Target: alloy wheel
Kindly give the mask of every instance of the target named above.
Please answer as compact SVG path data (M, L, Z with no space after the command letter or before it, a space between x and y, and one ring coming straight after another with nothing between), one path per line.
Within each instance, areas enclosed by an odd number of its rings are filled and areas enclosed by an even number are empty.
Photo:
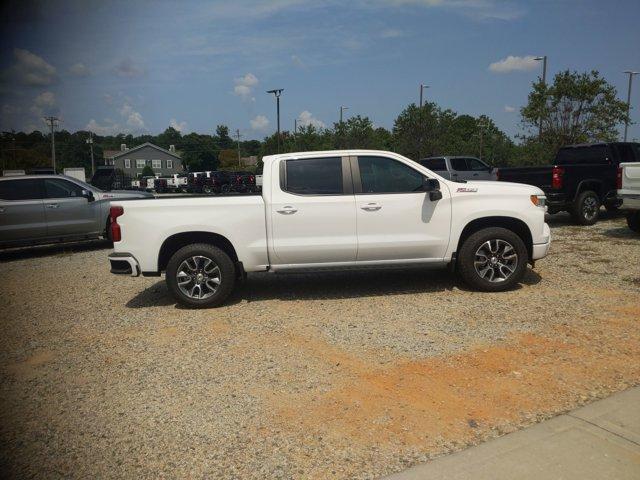
M500 239L493 239L485 242L478 248L475 254L474 266L477 273L480 277L493 283L503 282L509 278L516 270L518 263L518 256L514 247L507 241Z
M215 294L221 282L221 272L219 266L210 258L198 255L187 258L182 262L177 270L176 278L179 289L186 296L190 298L199 300L208 298Z

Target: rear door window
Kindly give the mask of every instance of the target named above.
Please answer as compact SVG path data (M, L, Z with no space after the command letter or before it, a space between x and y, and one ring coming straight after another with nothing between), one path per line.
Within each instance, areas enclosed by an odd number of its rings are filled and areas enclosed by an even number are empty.
M447 170L446 166L446 162L444 158L435 158L433 159L428 159L420 161L419 163L429 169L433 171L445 171Z
M0 181L0 200L27 200L40 199L44 198L43 191L42 179L21 179L19 180L12 180Z
M467 163L469 170L474 171L486 171L490 168L489 167L479 160L474 158L467 158Z
M450 161L453 170L460 171L465 171L469 170L468 164L466 158L451 158Z
M285 161L285 168L286 172L283 190L291 193L303 195L339 195L343 194L343 182L342 161L342 157L325 157L320 158L289 160Z

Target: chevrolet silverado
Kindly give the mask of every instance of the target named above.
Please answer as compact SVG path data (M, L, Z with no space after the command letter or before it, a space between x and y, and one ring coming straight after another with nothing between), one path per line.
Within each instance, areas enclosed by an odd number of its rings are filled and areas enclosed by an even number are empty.
M484 291L503 291L521 281L528 264L546 255L550 245L550 230L545 221L545 196L541 189L531 186L488 181L459 183L444 179L421 165L396 153L367 150L290 153L264 157L262 194L175 198L114 202L111 211L111 233L115 250L109 257L112 274L158 276L165 271L168 288L179 303L196 308L221 305L245 273L266 271L279 272L324 269L416 265L453 267L470 287Z

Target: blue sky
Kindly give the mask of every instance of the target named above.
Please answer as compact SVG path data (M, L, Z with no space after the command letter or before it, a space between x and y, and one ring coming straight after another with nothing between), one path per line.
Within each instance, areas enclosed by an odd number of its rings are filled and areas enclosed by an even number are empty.
M182 131L213 132L217 123L240 129L245 138L260 138L275 131L275 101L264 90L282 87L282 129L292 129L294 120L328 126L337 121L339 105L348 105L347 115L368 115L376 125L391 128L396 115L409 103L418 101L418 86L422 81L430 86L424 95L441 106L472 115L486 114L511 136L520 132L518 109L524 104L531 84L541 72L541 65L530 56L548 55L548 77L560 70L599 70L626 101L627 79L622 70L640 70L640 1L557 0L553 1L481 0L297 0L178 2L122 1L15 1L3 2L0 53L0 129L43 129L42 115L54 113L63 119L62 127L73 131L90 128L98 134L160 132L171 124ZM632 96L632 119L640 124L640 75ZM640 125L630 127L630 137L640 139Z

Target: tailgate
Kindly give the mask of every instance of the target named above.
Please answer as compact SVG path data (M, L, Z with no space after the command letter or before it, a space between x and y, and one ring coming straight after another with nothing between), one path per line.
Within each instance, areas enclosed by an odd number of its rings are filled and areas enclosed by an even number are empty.
M634 163L621 163L620 166L622 170L622 193L627 194L635 194L640 195L640 162L636 162Z

